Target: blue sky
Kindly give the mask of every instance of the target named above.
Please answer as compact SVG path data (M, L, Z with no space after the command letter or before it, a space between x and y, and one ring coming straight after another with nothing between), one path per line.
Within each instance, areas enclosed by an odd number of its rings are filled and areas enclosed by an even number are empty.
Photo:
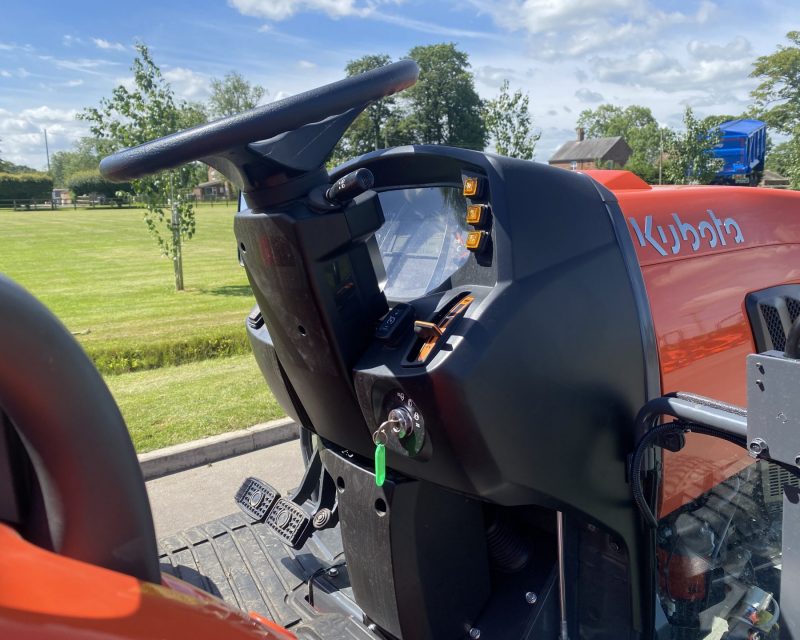
M191 3L105 0L101 2L15 2L5 5L0 30L0 157L37 168L46 167L42 130L47 128L51 153L67 148L87 130L74 116L86 106L94 106L118 84L129 82L134 42L145 42L178 96L203 102L208 96L209 79L236 70L267 89L266 102L341 78L346 62L369 53L385 53L400 59L414 46L450 41L469 54L479 95L491 99L504 79L529 94L535 126L543 131L535 159L545 162L560 144L573 137L577 114L602 102L648 105L661 123L678 127L684 107L690 104L699 114L738 113L746 107L754 81L747 76L756 57L773 52L789 30L800 28L800 2L749 0L652 1L648 0L465 0L440 2L407 0L196 0Z

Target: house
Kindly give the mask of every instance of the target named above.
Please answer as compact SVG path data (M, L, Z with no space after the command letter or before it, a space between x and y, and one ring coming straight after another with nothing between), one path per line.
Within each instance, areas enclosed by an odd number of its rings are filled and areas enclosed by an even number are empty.
M548 161L550 165L573 170L606 169L620 168L624 166L633 151L621 136L585 139L584 128L578 128L577 133L577 139L563 144Z
M193 194L196 200L219 200L223 199L227 200L233 198L233 188L223 175L209 166L208 171L208 180L197 185L193 190Z

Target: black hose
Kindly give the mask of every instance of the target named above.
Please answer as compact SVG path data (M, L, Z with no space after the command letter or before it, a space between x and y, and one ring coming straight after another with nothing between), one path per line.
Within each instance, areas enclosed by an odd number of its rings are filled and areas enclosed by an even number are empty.
M653 441L660 436L672 432L690 432L720 438L746 448L746 439L721 430L693 423L678 421L655 426L651 429L640 439L632 456L630 466L630 474L631 488L634 501L647 525L652 528L657 528L658 522L646 499L642 485L642 465L645 451L651 446Z
M787 336L786 341L785 351L784 353L785 357L795 359L800 359L800 316L798 316L793 323L791 328Z

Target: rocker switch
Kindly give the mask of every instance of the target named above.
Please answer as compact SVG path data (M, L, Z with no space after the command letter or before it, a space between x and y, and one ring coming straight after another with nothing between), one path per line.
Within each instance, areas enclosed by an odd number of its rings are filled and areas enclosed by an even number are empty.
M389 311L380 323L375 333L375 337L379 340L389 343L395 342L405 331L409 326L414 317L414 309L411 305L404 303L399 303Z

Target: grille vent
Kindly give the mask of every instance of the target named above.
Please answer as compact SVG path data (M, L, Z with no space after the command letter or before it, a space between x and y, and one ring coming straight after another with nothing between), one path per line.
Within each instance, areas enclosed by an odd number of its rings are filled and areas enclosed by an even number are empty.
M787 484L794 487L800 487L800 479L787 470L771 463L768 467L768 479L766 490L767 495L773 499L782 497L782 487Z
M794 322L800 315L800 285L783 285L749 294L745 300L745 304L753 333L757 351L762 352L772 350L784 351L786 344L786 338Z

